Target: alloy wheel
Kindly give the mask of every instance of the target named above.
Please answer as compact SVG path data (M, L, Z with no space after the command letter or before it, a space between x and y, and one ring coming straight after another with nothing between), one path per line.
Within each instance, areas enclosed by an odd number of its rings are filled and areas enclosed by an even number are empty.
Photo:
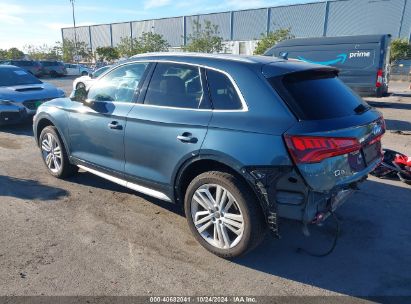
M54 135L50 133L46 133L42 140L41 145L42 155L45 162L50 171L54 173L60 172L59 171L62 165L62 153L61 148L57 140Z
M244 229L244 218L239 205L234 197L228 190L221 186L216 184L204 184L195 191L191 201L191 213L194 224L199 234L210 244L220 249L229 249L237 245L242 240Z

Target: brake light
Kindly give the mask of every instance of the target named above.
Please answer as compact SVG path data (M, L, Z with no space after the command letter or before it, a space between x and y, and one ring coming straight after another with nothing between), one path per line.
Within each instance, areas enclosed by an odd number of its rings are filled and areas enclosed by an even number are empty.
M379 69L377 72L377 76L376 87L378 88L382 86L383 80L383 73L382 69Z
M313 163L320 162L325 159L331 157L341 155L360 150L362 146L356 138L345 138L323 137L302 136L294 135L285 135L285 140L290 153L296 163Z

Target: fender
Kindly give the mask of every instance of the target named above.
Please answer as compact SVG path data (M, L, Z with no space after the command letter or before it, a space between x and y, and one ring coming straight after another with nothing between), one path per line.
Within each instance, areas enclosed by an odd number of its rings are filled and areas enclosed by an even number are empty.
M37 145L39 146L39 143L37 135L37 128L38 124L42 119L46 119L50 121L54 126L57 130L63 142L65 148L68 155L69 158L70 156L70 146L67 140L66 139L68 135L67 133L68 127L67 129L68 121L67 113L63 113L66 117L65 116L64 122L65 126L62 126L62 122L58 123L56 119L55 119L48 113L43 111L43 112L36 114L34 123L33 124L33 128L35 140Z

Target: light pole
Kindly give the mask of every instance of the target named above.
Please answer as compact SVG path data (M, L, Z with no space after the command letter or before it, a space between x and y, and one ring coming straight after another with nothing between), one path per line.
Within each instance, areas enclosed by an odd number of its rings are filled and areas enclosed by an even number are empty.
M77 42L77 37L76 28L75 15L74 4L75 0L70 0L72 7L72 14L74 30L74 40L75 56L75 60L78 64L78 59Z

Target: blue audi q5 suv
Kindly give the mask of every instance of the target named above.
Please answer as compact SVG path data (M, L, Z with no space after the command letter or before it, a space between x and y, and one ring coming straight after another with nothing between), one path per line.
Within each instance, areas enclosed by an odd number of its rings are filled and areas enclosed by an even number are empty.
M72 93L72 97L52 100L41 105L34 119L34 134L45 164L52 176L64 178L76 173L80 168L111 181L158 199L182 205L191 231L200 244L213 253L224 258L239 256L256 247L268 230L278 237L279 218L298 220L305 227L322 221L340 205L381 161L381 138L386 128L381 114L372 108L342 83L335 68L314 65L297 61L255 56L247 57L215 55L161 53L139 55L105 72L88 89L80 88Z

